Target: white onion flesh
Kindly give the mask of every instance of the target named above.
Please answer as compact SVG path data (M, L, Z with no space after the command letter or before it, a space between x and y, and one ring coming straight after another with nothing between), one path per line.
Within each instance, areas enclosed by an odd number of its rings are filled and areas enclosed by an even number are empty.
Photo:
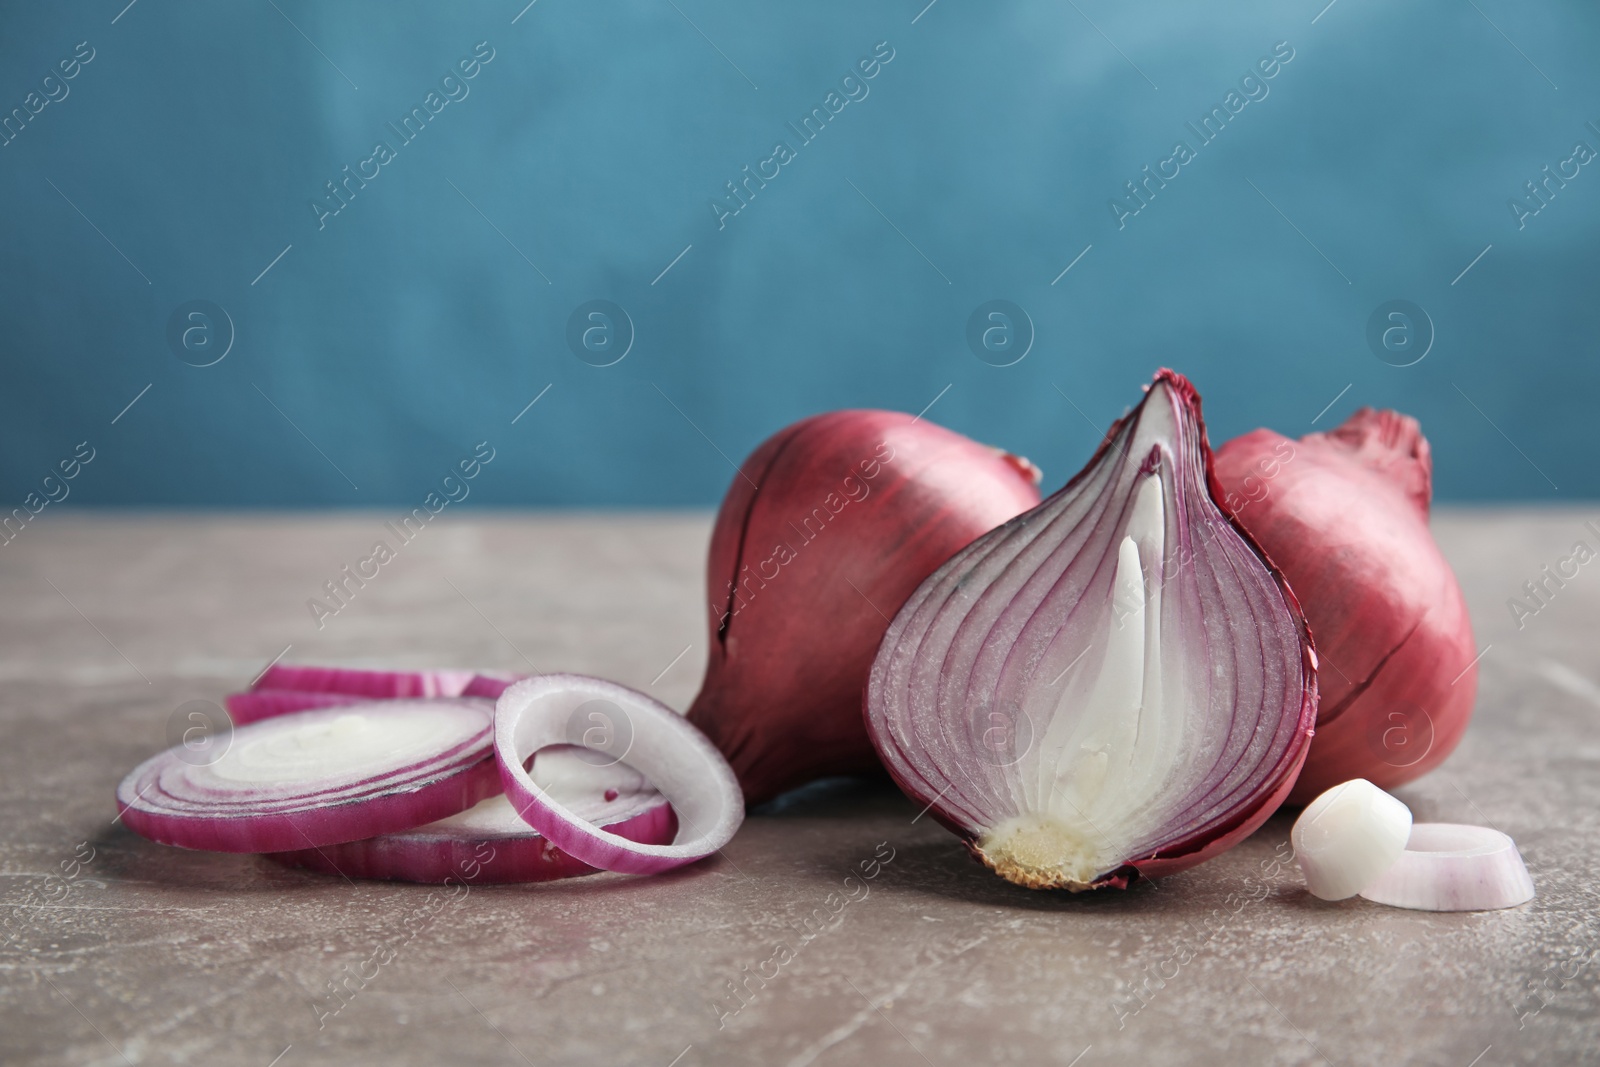
M1405 804L1365 779L1355 779L1326 790L1306 807L1290 831L1293 848L1310 892L1322 900L1344 900L1364 890L1392 866L1404 850L1412 825L1412 814Z
M1365 899L1395 907L1439 912L1495 910L1523 904L1535 896L1533 882L1512 839L1500 831L1485 827L1458 824L1422 823L1413 826L1404 851L1384 873L1359 893Z

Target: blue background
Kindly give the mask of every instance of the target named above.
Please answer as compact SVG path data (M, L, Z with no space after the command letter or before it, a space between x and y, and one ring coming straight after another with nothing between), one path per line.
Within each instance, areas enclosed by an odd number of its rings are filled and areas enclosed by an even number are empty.
M0 38L0 110L10 112L83 40L96 56L0 155L0 491L8 511L85 438L98 454L72 486L77 504L415 506L480 439L497 449L470 502L549 505L710 505L724 492L735 462L779 426L818 410L859 405L928 411L928 418L1034 458L1058 486L1160 364L1184 370L1204 393L1214 442L1263 424L1294 435L1331 426L1364 402L1417 414L1434 444L1438 497L1459 500L1596 497L1593 337L1600 322L1600 164L1587 166L1521 230L1506 201L1583 141L1600 144L1600 19L1591 3L1255 3L829 2L757 4L715 0L434 4L109 2L4 5ZM1107 203L1152 165L1282 40L1296 56L1149 205L1119 228ZM309 203L352 165L482 40L496 58L321 231ZM895 51L870 86L721 230L709 202L757 162L881 40ZM1422 305L1437 331L1427 358L1403 369L1379 360L1364 337L1372 310L1394 297ZM999 297L1026 309L1037 337L1022 362L999 368L977 359L964 337L974 307ZM226 359L203 369L180 362L165 340L169 316L195 298L225 307L237 333ZM637 336L625 360L605 368L580 361L565 340L573 309L597 298L625 307Z

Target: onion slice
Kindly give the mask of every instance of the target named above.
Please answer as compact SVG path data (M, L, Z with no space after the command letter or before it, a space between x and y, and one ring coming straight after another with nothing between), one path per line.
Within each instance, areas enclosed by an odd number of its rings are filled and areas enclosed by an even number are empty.
M1405 850L1387 870L1359 893L1363 898L1389 906L1428 911L1474 911L1503 909L1525 903L1535 895L1533 883L1513 840L1500 831L1484 827L1458 824L1424 823L1413 825Z
M235 728L276 716L309 709L346 706L371 702L376 698L335 692L322 692L287 689L256 689L248 691L229 694L223 700L231 723Z
M368 701L408 698L475 697L494 700L519 676L461 670L381 671L346 668L273 664L262 674L247 692L229 694L224 702L233 726L241 726L273 716L309 708L340 706Z
M680 715L643 693L603 680L575 674L548 674L514 683L499 699L495 713L495 748L505 791L521 817L561 850L592 867L635 874L659 873L703 858L727 844L743 821L744 801L731 767L710 742ZM626 760L669 800L681 828L671 844L641 844L599 827L532 779L524 764L528 757L550 746L574 740L572 724L597 704L608 709L612 729L580 732L586 747L614 761Z
M1087 467L1041 505L977 539L927 579L894 618L873 665L866 698L867 730L900 787L966 842L970 851L1003 878L1034 888L1088 889L1176 872L1229 848L1262 824L1288 792L1306 755L1316 708L1315 658L1302 614L1287 585L1215 501L1198 395L1183 376L1163 370L1136 409L1115 425Z
M462 670L388 671L301 665L273 664L252 683L252 689L277 689L349 694L374 699L418 697L459 697L476 676L474 671Z
M1395 863L1405 848L1412 826L1412 813L1404 803L1362 778L1336 785L1315 798L1296 821L1291 832L1291 843L1310 892L1321 899L1335 901L1349 898L1364 890Z
M199 766L181 744L142 763L117 787L118 808L128 828L152 840L181 847L232 852L273 852L328 845L417 826L460 812L499 791L491 753L493 734L492 704L479 698L388 701L294 712L235 729L221 758Z
M417 828L358 841L273 854L269 858L279 863L353 877L428 883L498 884L547 881L596 873L596 869L562 852L521 819L503 792L457 814ZM667 844L676 833L677 821L665 799L626 763L595 767L570 749L548 748L536 755L530 776L579 816L622 838L646 844Z

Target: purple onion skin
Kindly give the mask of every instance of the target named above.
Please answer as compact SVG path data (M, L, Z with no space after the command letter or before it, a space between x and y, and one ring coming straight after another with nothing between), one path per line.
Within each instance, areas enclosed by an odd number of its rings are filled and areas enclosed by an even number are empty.
M1038 503L1038 470L1025 461L903 412L844 410L812 416L778 431L746 458L719 509L711 540L707 574L710 649L706 677L687 716L728 758L751 805L820 777L876 772L881 766L863 725L861 694L889 618L930 572L981 534Z
M1289 803L1304 804L1340 782L1362 777L1387 790L1412 780L1439 765L1459 743L1473 711L1477 687L1476 644L1461 587L1430 533L1431 449L1416 420L1396 412L1361 408L1337 429L1291 441L1263 428L1231 440L1218 449L1215 467L1229 503L1305 598L1307 616L1331 675L1324 678L1317 737Z
M1169 386L1197 423L1207 494L1220 514L1267 569L1282 596L1299 633L1303 656L1303 696L1296 714L1292 744L1288 756L1250 804L1241 806L1224 822L1165 845L1155 853L1131 859L1082 888L1126 888L1139 878L1157 878L1183 871L1225 852L1255 832L1289 797L1309 753L1318 707L1317 658L1312 636L1297 597L1283 575L1249 533L1220 502L1225 496L1214 471L1213 456L1201 416L1199 394L1185 376L1164 368L1155 375L1155 383ZM938 795L923 784L897 773L893 759L883 759L886 768L907 797L963 841L972 857L993 868L978 846L976 834L940 810ZM1067 494L1095 470L1126 425L1135 420L1155 389L1152 385L1138 407L1114 423L1088 463L1066 485L1037 507L997 527L994 534L1023 522L1063 494ZM886 726L879 726L868 713L866 725L872 741L879 751L898 746ZM953 558L926 580L931 583L958 560ZM863 693L863 708L872 700L871 680ZM898 630L892 625L883 645L886 649ZM1057 887L1020 882L1030 888Z

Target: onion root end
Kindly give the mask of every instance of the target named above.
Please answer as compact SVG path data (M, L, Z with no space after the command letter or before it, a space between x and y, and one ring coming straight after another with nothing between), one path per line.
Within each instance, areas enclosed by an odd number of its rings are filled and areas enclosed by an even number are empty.
M987 833L971 847L975 856L999 876L1018 885L1034 889L1066 889L1072 892L1080 892L1098 887L1095 848L1080 832L1049 814L1031 813L1012 818Z

